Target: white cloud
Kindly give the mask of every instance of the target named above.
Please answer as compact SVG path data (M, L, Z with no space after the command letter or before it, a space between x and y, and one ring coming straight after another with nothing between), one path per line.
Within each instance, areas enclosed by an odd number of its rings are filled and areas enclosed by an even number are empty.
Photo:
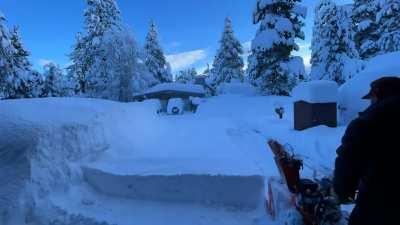
M53 60L45 59L39 59L38 61L38 65L42 67L43 67L48 64L53 63L55 62Z
M207 58L207 54L205 50L199 49L200 50L196 50L175 54L167 55L166 57L171 66L171 69L174 71L186 68L195 64L198 62Z

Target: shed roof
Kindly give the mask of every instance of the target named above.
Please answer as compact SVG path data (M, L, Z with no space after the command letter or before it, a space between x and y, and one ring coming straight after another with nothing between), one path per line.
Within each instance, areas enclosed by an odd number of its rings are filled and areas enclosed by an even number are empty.
M135 97L133 98L137 100L150 99L155 99L153 98L161 99L176 98L199 97L203 97L205 96L205 92L204 88L200 85L189 84L173 83L164 83L155 86L145 91L141 94L133 96Z

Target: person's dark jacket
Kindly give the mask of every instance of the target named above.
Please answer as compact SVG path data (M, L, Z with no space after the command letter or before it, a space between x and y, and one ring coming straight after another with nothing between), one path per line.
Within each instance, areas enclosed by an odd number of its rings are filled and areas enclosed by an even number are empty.
M342 202L346 202L349 198L353 198L358 189L358 197L356 201L356 206L350 218L349 225L400 225L400 204L399 200L400 192L400 161L399 157L400 147L400 97L394 97L377 103L371 106L350 124L342 140L342 144L337 151L337 155L334 178L334 189L339 198Z

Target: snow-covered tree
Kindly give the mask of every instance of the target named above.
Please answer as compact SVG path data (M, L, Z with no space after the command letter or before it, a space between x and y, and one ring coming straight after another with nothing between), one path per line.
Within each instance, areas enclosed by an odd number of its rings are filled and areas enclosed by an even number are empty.
M29 53L24 48L19 35L18 29L16 27L10 31L5 24L5 16L0 12L0 98L11 98L9 99L24 98L35 97L34 87L38 81L32 72L31 65L28 59Z
M353 76L354 70L347 70L346 68L350 62L354 64L350 66L355 68L355 62L352 60L358 58L358 54L352 39L351 30L351 21L348 14L347 8L343 6L338 6L331 0L321 0L317 6L315 12L312 45L312 55L311 60L312 68L310 76L314 80L318 80L323 79L336 81L340 85Z
M170 66L159 43L158 34L157 28L154 22L151 22L149 30L146 38L144 47L145 55L145 64L150 72L159 83L172 82L172 75Z
M354 0L354 3L352 15L354 35L355 44L359 54L362 59L367 59L377 55L379 50L378 48L377 41L380 35L377 31L378 27L376 23L377 1L378 0Z
M182 83L189 84L194 83L197 75L197 72L195 68L191 68L193 69L190 69L179 71L179 73L176 78L176 82L178 83Z
M68 68L70 77L73 77L77 82L76 92L86 93L88 86L88 80L87 78L89 71L94 75L95 72L93 67L95 63L99 63L107 58L108 53L100 49L100 47L106 36L113 30L119 30L121 22L120 13L115 0L87 0L87 8L84 13L85 21L85 31L83 34L79 33L72 53L70 55L72 65ZM99 71L99 79L103 79L104 73L106 71ZM96 65L98 69L102 66Z
M400 0L379 0L378 3L378 10L376 15L377 33L379 34L379 38L376 44L379 50L379 54L382 54L391 52L400 51Z
M107 53L107 57L96 59L93 64L87 75L87 92L90 97L102 98L126 102L131 100L134 92L141 92L151 84L157 82L151 76L141 59L141 55L139 51L135 40L130 30L121 27L121 31L113 31L108 34L106 34L99 48L100 51Z
M226 18L225 22L225 26L220 44L220 47L215 58L213 63L213 67L211 71L212 81L212 86L217 86L222 83L238 82L242 82L244 77L244 70L243 72L244 63L242 58L243 50L241 43L236 39L232 26L232 22L230 18Z
M69 89L67 80L61 68L57 65L53 63L49 63L44 66L44 82L43 86L42 97L63 97L68 96L68 89Z
M296 38L304 39L304 35L302 28L304 24L301 19L306 17L306 8L300 4L301 0L258 0L254 11L253 18L254 24L259 24L259 28L255 37L252 42L251 53L249 59L248 74L250 83L259 88L262 93L273 95L289 95L292 89L296 84L298 79L304 76L304 65L299 58L291 57L291 52L300 49L295 42Z
M8 93L5 92L8 88L8 76L13 72L12 59L15 49L12 47L8 29L5 24L5 18L1 11L0 12L0 99L2 99L8 97Z

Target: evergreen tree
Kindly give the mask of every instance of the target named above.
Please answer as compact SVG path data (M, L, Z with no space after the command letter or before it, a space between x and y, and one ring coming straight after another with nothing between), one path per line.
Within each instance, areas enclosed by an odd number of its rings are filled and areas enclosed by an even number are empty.
M176 82L179 83L189 84L193 84L196 78L197 74L197 72L195 68L191 68L193 69L184 70L180 71L176 78Z
M155 23L151 22L148 34L147 35L144 47L145 55L145 64L150 72L154 77L157 81L159 83L172 82L172 76L170 67L166 59L162 49L159 43L157 29Z
M14 59L18 68L21 68L27 70L31 70L32 65L29 61L28 59L29 55L30 55L28 51L25 50L22 43L20 39L19 28L15 26L11 32L11 42L16 51L14 53Z
M238 82L242 82L244 77L244 72L243 70L244 64L243 60L241 56L243 53L243 49L241 44L234 35L234 32L232 28L232 23L230 18L226 18L225 23L225 27L223 33L222 38L220 42L221 45L214 60L213 67L211 71L212 77L212 85L217 86L222 83Z
M315 12L314 26L312 44L312 56L311 60L312 66L311 75L311 79L316 80L324 79L336 81L340 85L350 78L355 71L346 70L346 66L350 62L354 63L352 59L358 59L358 54L351 36L351 22L346 7L342 6L338 6L331 0L321 0L317 6Z
M304 72L304 63L299 64L299 59L291 57L291 52L300 49L295 42L296 38L304 39L304 34L301 30L304 24L301 19L306 17L306 8L300 5L301 0L281 0L273 1L257 0L256 7L253 16L253 20L254 24L260 24L256 36L252 42L251 54L249 60L248 74L250 83L259 88L262 93L273 95L289 95L299 78L304 76L304 74L298 74L299 70Z
M13 60L12 60L15 49L12 47L9 33L8 29L5 24L5 18L1 11L0 12L0 99L7 98L8 96L7 89L8 91L8 81L9 77L13 72Z
M377 55L379 50L377 43L380 35L377 30L378 26L376 23L377 1L378 0L354 0L354 4L352 16L353 23L354 37L355 44L359 54L362 59L367 59Z
M36 81L32 75L31 65L28 59L29 53L24 48L20 40L20 38L17 27L10 32L5 24L5 19L4 15L0 13L0 98L8 98L12 99L34 97L33 88Z
M380 36L377 42L377 48L379 49L379 53L382 54L391 52L400 51L400 0L381 0L378 4L378 10L376 18L376 23L378 27L377 32Z
M44 66L44 75L45 79L44 81L43 88L42 97L63 97L67 95L66 86L66 82L64 78L64 75L62 71L59 67L59 66L53 63L50 63Z
M100 47L106 36L113 30L119 30L121 22L120 16L120 12L114 0L87 0L87 8L84 14L85 20L85 31L83 34L79 33L73 50L70 56L72 64L68 69L69 71L69 76L76 80L77 86L75 91L82 93L86 93L88 84L88 78L87 78L89 71L94 75L94 70L93 65L102 61L107 58L108 53L100 49ZM104 76L104 74L100 72L99 76Z

